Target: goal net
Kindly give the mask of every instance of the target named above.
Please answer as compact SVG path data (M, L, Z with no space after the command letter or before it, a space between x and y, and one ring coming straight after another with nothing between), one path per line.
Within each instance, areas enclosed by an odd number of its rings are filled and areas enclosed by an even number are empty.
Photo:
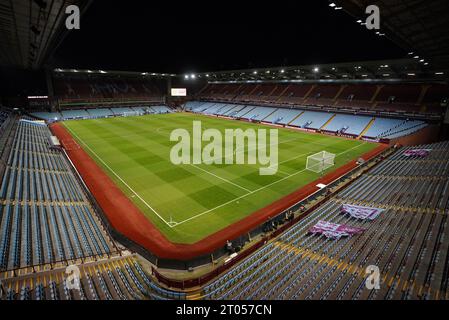
M306 169L314 172L319 173L335 165L335 154L334 154L324 151L321 152L317 153L308 157L307 158Z

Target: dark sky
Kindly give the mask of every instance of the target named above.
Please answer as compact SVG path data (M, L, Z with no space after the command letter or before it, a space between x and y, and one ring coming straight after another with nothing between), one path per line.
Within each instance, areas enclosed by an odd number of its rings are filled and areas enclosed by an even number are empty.
M56 52L53 63L56 67L179 73L214 71L230 69L356 61L378 59L403 58L407 53L388 40L357 24L354 19L342 10L336 11L330 8L325 0L268 1L240 0L179 1L129 0L125 1L107 0L95 0L81 20L81 30L71 32Z

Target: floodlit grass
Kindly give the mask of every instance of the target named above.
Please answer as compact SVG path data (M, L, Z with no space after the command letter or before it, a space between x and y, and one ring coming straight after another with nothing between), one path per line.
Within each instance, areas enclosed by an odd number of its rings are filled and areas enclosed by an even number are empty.
M311 134L285 129L279 129L279 169L277 174L272 176L259 176L259 165L173 165L170 160L170 151L176 142L170 142L170 134L174 129L183 128L191 132L193 120L201 120L203 129L216 128L223 132L227 129L261 128L260 125L243 122L182 113L175 114L74 121L68 121L64 124L78 142L141 210L151 222L159 228L171 241L181 243L193 243L234 223L320 177L320 174L305 170L307 156L324 150L336 154L336 166L328 169L325 174L375 148L376 144L324 135Z

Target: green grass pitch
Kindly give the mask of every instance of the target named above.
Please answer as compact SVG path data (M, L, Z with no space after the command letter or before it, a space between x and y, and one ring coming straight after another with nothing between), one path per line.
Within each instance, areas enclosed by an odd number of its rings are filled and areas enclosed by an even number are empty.
M212 234L258 210L320 177L320 174L305 170L307 156L323 151L327 151L336 154L335 166L327 170L324 174L333 170L375 148L376 144L324 135L312 134L286 129L279 129L279 169L277 174L272 176L259 176L259 165L173 165L170 160L170 150L176 143L169 140L171 130L182 128L192 131L193 120L201 120L203 128L216 128L223 132L227 129L261 128L257 124L183 113L88 120L67 121L63 123L83 149L96 161L124 192L141 210L151 222L159 228L171 241L179 243L194 243Z

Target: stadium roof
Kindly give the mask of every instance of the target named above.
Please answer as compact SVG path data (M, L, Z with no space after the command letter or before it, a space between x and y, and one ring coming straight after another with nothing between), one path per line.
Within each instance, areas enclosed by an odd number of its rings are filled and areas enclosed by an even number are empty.
M38 69L44 64L51 53L64 38L68 30L65 27L65 8L72 4L78 5L83 12L92 0L0 0L0 66L17 67L27 69Z
M84 75L95 77L101 76L110 77L124 77L171 78L175 77L182 78L187 81L193 81L198 79L202 79L211 82L255 82L259 81L270 82L288 81L291 82L313 81L346 82L381 82L408 81L412 82L427 81L446 81L449 73L449 69L437 68L433 65L428 64L426 65L413 58L393 60L378 60L374 61L312 65L291 66L270 68L260 68L186 74L182 75L161 73L125 71L86 70L72 69L53 69L54 74L79 76Z
M374 1L370 0L329 0L330 6L332 2L337 6L341 6L346 12L353 16L355 22L363 23L367 6L374 4L380 8L381 28L382 35L387 37L414 56L418 56L420 61L423 59L428 62L437 64L441 67L449 65L449 2L445 0L378 0Z
M298 80L377 79L434 79L447 78L449 66L449 4L447 0L369 0L328 0L329 5L334 4L334 8L342 8L354 18L354 28L363 27L356 25L366 17L365 8L371 4L379 5L381 12L381 31L372 31L392 40L410 53L407 59L319 65L289 66L202 73L193 75L177 75L186 78L206 77L216 81ZM68 31L64 28L65 6L72 4L78 4L84 13L93 0L0 0L0 66L12 66L35 69L42 67L66 35ZM174 75L166 73L106 71L109 75L150 76L168 77ZM107 73L102 71L55 69L60 72Z
M211 82L216 81L283 81L341 81L347 82L354 81L401 81L409 81L414 82L418 81L441 80L446 80L449 70L446 68L438 68L431 64L426 65L417 59L411 58L406 59L343 63L317 65L307 65L283 67L271 68L236 70L194 74L195 78L205 78ZM187 74L183 76L185 80L193 80L191 75Z
M167 73L143 72L128 71L98 70L74 69L67 69L57 68L52 71L56 74L77 76L78 75L87 75L93 77L98 77L102 76L107 77L140 77L165 78L176 77L179 75Z

